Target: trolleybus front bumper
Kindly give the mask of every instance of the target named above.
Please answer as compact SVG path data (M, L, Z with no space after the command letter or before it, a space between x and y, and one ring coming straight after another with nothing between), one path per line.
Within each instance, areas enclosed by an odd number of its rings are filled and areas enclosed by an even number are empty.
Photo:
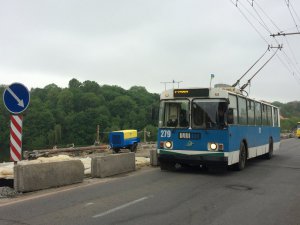
M168 162L177 163L185 165L198 166L202 165L206 166L225 167L228 165L228 158L223 156L197 155L169 154L158 154L158 161L164 163L164 162Z

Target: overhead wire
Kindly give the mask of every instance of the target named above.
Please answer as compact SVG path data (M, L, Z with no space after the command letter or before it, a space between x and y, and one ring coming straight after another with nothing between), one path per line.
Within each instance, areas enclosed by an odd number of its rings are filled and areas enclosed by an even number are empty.
M269 44L269 43L259 31L254 25L242 11L237 5L238 0L236 0L236 5L232 0L228 0L235 6L236 6L236 7L242 15L252 27L258 34L267 44L268 46Z
M291 2L289 2L289 4L292 10L297 18L300 24L300 18L293 6Z
M293 59L296 66L298 67L299 64L298 63L295 55L293 50L292 49L290 44L286 36L284 37L289 50L291 52L292 56ZM299 74L300 72L299 67L298 69Z
M296 58L294 53L286 37L285 37L289 50L293 56L294 62L293 62L284 50L281 51L284 55L288 64L288 66L284 63L282 59L280 58L281 63L284 64L285 67L291 67L287 70L289 70L293 76L297 81L299 84L300 79L299 76L300 72ZM270 21L273 25L278 31L278 33L282 33L281 29L280 29L272 19L268 15L263 9L263 8L259 6L259 5L256 0L255 2L254 0L253 1L251 5L254 10L254 1L255 3L263 13ZM292 70L294 70L290 68L294 67L295 68L293 69L297 71L296 75ZM278 40L274 37L274 39L278 45L280 45L279 44ZM289 6L291 6L294 11L296 10L294 10L289 1ZM261 18L263 17L259 16L260 19L263 19ZM296 13L297 17L298 19L299 17ZM296 26L297 28L297 24L295 22ZM248 0L247 0L248 2L250 1ZM255 10L256 12L258 11L256 10ZM266 24L265 22L264 24Z
M293 70L297 72L297 74L293 74L298 77L299 81L300 80L299 73L300 75L300 71L298 67L297 69L297 64L295 64L287 54L284 50L283 53L287 60L286 60L288 64L291 68L295 68L291 70Z
M291 69L287 64L286 66L286 64L279 55L276 55L279 60L282 64L290 73L292 75L299 85L300 85L300 80L299 76L296 76L294 71L292 70Z
M294 63L293 61L288 55L284 49L281 50L282 53L285 57L286 61L288 65L289 67L290 65L291 70L293 70L297 71L297 74L293 73L293 76L298 78L300 81L300 70L298 66L297 67L298 63L295 57L294 58ZM290 52L291 52L291 53L293 57L294 53L286 37L284 36L286 40L286 42ZM279 45L280 45L279 41L278 41L275 36L274 38L275 42ZM291 68L294 67L294 69Z
M300 32L297 24L294 16L292 12L290 7L291 5L289 1L288 0L284 0L286 4L292 18L294 23L296 26L297 31Z
M252 2L249 1L251 0L247 0L247 1L253 9L257 16L258 16L259 20L254 17L256 16L253 16L248 9L246 9L250 15L252 15L252 17L258 21L271 35L272 33L262 18L254 6L254 0L252 0Z
M273 26L279 31L277 32L281 32L281 30L280 29L272 19L259 4L256 0L255 3L255 4L264 15L264 16L268 18Z
M252 0L246 0L250 5L254 11L258 18L257 18L245 7L241 1L237 0L235 2L235 3L231 0L230 0L231 2L239 11L247 21L267 44L271 46L271 45L267 40L256 27L242 10L239 6L240 4L248 13L252 17L270 34L272 34L271 30L260 14L256 9L254 6L257 6L258 8L268 20L270 20L271 24L277 29L279 33L283 32L276 24L260 5L256 1ZM285 55L285 63L284 61L280 56L276 55L279 60L283 65L292 75L297 81L300 85L300 71L297 65L298 65L296 58L294 57L295 55L289 43L287 41L289 49L289 50L293 56L294 62L290 58L284 50L281 51L283 55L284 57ZM280 47L280 44L274 35L273 39ZM292 10L295 11L291 4L289 1L289 6L291 6ZM296 23L294 16L294 22L298 30L298 27ZM299 15L295 14L298 19L299 19ZM285 0L285 4L286 3L288 2ZM297 73L293 72L296 71Z
M298 83L300 83L300 79L299 74L300 76L300 70L299 65L295 56L295 54L286 36L284 36L285 40L285 41L292 56L293 60L289 57L285 50L282 50L283 55L285 56L286 62L287 64L284 63L283 59L282 59L278 56L277 56L280 60L283 65L287 68ZM288 8L290 14L292 18L296 28L299 32L299 29L295 18L292 12L292 10L293 11L299 21L300 23L300 21L299 17L294 8L292 4L289 0L284 0L284 1ZM277 33L282 33L284 32L279 30L281 29L277 29L280 31ZM274 37L277 43L278 43L277 39ZM297 73L293 72L296 71Z

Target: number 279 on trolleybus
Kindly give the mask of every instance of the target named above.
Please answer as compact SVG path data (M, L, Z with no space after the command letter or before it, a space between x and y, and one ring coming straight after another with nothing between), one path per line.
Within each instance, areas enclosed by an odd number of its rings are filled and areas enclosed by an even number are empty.
M267 102L251 99L243 95L237 90L233 88L195 88L191 89L173 89L164 91L161 95L159 118L158 143L157 151L161 169L173 169L176 164L196 166L234 166L237 170L241 170L245 167L247 159L253 158L262 155L269 160L272 156L274 151L278 150L280 145L280 130L279 109Z

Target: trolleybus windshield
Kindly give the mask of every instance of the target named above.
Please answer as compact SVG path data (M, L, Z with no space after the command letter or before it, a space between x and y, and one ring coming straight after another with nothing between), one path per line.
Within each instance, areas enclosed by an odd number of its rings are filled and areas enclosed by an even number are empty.
M191 110L190 107L190 100L165 100L161 101L160 106L159 127L180 128L188 128L190 127L194 129L222 129L227 126L228 108L228 104L226 100L220 99L195 99L192 101ZM191 116L191 124L190 121L190 114Z
M227 114L228 104L225 100L217 99L196 99L192 101L192 128L197 129L222 129L226 127L227 125Z
M189 101L187 100L174 100L170 101L161 101L160 106L159 123L159 127L171 127L188 128L189 126Z

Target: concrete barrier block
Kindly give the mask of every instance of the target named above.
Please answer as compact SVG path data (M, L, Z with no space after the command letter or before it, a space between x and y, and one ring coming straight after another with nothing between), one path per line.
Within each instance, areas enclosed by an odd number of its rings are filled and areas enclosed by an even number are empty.
M84 176L84 167L83 163L79 160L69 160L71 161L66 161L43 163L36 164L18 165L14 166L14 187L16 191L21 192L26 192L33 191L72 184L77 183L83 182Z
M135 153L131 153L114 154L106 156L104 156L96 157L92 159L91 168L91 176L94 177L102 178L127 172L134 171L135 169Z
M150 152L150 165L153 166L159 166L158 156L157 151L156 149L151 149Z

